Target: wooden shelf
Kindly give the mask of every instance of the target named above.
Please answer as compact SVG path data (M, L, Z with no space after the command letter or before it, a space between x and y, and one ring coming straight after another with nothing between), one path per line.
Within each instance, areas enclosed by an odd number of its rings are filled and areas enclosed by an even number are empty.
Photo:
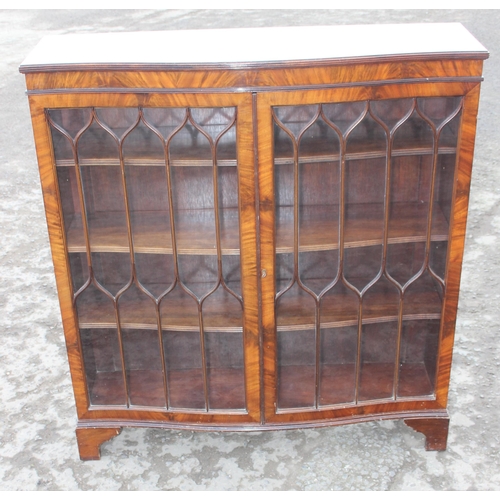
M339 213L338 206L334 205L327 207L323 205L303 208L300 220L299 239L299 252L339 249L338 234ZM346 207L344 243L345 248L370 246L382 244L383 238L383 227L384 207L382 203L351 204ZM389 244L426 242L428 204L417 202L413 203L392 203L389 225ZM277 222L276 245L276 253L293 253L293 207L279 207L280 216ZM448 224L439 205L434 204L431 237L431 241L446 241L448 237Z
M305 252L338 249L338 206L312 206L302 210L299 251ZM177 253L183 255L216 255L216 250L213 210L183 210L182 221L176 227ZM168 212L141 211L131 213L135 253L173 254ZM370 246L382 244L383 204L367 204L348 205L346 212L345 231L345 248ZM96 252L108 252L129 253L129 248L125 216L124 212L98 212L89 216L91 251ZM398 203L392 205L388 244L425 242L426 238L428 205L424 203ZM221 220L221 246L223 255L240 255L238 209L223 209ZM276 253L293 253L293 207L280 207L280 216L277 222ZM73 253L86 251L81 218L77 216L71 220L67 231L68 251ZM448 237L448 225L441 208L436 203L433 213L431 241L446 241Z
M165 166L165 158L163 145L156 135L148 130L148 135L134 136L133 132L123 142L125 166ZM212 155L208 141L204 136L199 140L178 136L179 141L172 143L170 151L170 166L175 167L189 167L212 166L213 162ZM117 145L111 137L103 129L103 136L92 137L92 153L99 152L98 156L94 157L83 152L79 158L79 164L83 167L95 166L102 167L120 165ZM228 137L219 142L217 150L217 166L237 166L236 151L236 144L234 140L234 128L227 132ZM56 162L56 167L70 167L75 165L70 146L69 141L58 132L54 138L54 149L61 152ZM206 125L202 127L213 137L219 132L220 126ZM161 127L162 131L166 136L175 131L176 127ZM112 128L119 138L127 129L123 128ZM86 138L84 133L81 138Z
M186 159L176 159L171 161L170 165L173 167L210 167L214 165L211 159L203 159L193 156ZM144 158L137 157L125 161L125 165L131 167L142 166L165 167L165 159L155 159L154 157ZM116 167L120 165L119 159L109 159L91 158L89 159L83 159L78 163L83 167L90 167L94 166L101 167ZM225 159L218 156L217 163L218 167L237 167L237 160L234 158ZM67 168L75 165L73 160L58 160L55 165L59 168Z
M236 411L238 406L243 410L245 403L245 396L242 384L242 370L234 368L218 368L209 370L209 401L214 408L221 409L227 408ZM169 370L168 377L170 394L169 395L171 407L181 410L204 410L204 398L202 374L200 369L192 369L190 370ZM131 404L133 406L143 406L165 408L166 406L162 372L150 370L131 370L127 372ZM96 374L90 391L92 405L125 405L122 371L115 372L100 372Z
M299 162L303 164L329 162L337 162L341 159L339 152L332 152L332 144L319 138L314 141L309 141L299 146ZM385 140L383 144L362 138L353 140L349 142L347 151L345 157L346 161L353 160L357 160L381 158L385 158L387 154ZM411 137L398 141L397 145L392 151L392 157L429 155L433 154L433 146L419 144L418 138ZM294 162L290 140L286 141L278 139L275 148L275 157L274 161L275 165L288 165ZM456 137L444 136L440 142L438 154L456 154Z
M328 153L326 149L325 141L318 141L313 145L309 144L300 150L299 159L301 163L312 163L335 162L340 161L340 155ZM192 167L213 166L212 158L207 158L206 150L199 147L187 147L184 155L180 158L172 157L170 163L172 167ZM346 160L355 160L385 158L386 149L368 141L358 141L350 147L351 151L345 155ZM125 159L125 166L165 166L165 156L160 154L154 155L151 150L143 151L137 150L133 157ZM105 152L98 158L81 158L79 164L83 167L96 166L100 167L113 166L119 166L120 162L114 151ZM393 149L392 157L431 155L434 150L430 147L423 147L408 140L404 146ZM220 167L237 167L237 160L234 156L235 144L230 144L218 151L216 164ZM293 158L287 151L287 145L279 142L276 149L275 165L284 165L293 164ZM439 146L438 154L456 154L456 147L450 140ZM60 159L56 161L56 167L74 167L74 159Z
M301 365L290 365L280 367L279 379L283 381L278 388L278 406L280 410L299 408L305 408L313 406L315 390L315 366ZM333 365L325 365L321 367L320 374L321 385L319 406L325 406L347 403L354 404L355 390L355 367L354 363ZM392 397L394 370L394 364L388 363L364 363L361 368L360 379L359 400L366 401ZM423 363L401 364L399 379L398 397L426 397L433 395L433 388L426 369Z
M310 295L295 284L290 290L280 297L277 306L277 330L283 332L290 331L311 330L315 329L314 316L314 301ZM320 313L321 313L320 324L321 329L358 325L358 300L354 292L348 291L346 287L337 286L322 299ZM422 278L418 280L406 291L402 320L435 319L441 319L441 298L434 283L427 274ZM391 285L387 280L377 283L375 293L368 292L363 301L362 324L393 322L398 320L398 313L399 301L395 286ZM317 282L326 287L329 283L325 280L310 280L311 285L316 285L313 289L318 289ZM283 288L287 283L278 283L278 289Z
M164 298L160 307L162 326L162 331L192 331L199 332L199 320L196 302L185 293L181 293L178 286ZM227 332L242 333L242 309L240 303L227 293L223 294L215 292L213 300L208 299L204 302L203 309L204 331ZM102 293L93 290L89 293L83 293L78 299L77 303L80 329L109 328L116 328L116 319L114 309L111 300ZM120 322L121 328L154 330L158 328L153 301L141 292L136 291L132 293L125 293L119 300ZM166 284L164 288L170 287Z
M215 236L214 210L182 210L182 220L176 227L177 253L188 255L217 255ZM135 253L172 254L172 244L169 217L168 212L152 211L131 212ZM98 212L89 216L88 220L90 228L90 243L92 252L108 252L129 253L129 248L125 212ZM223 209L221 220L221 246L223 255L239 255L240 251L238 209ZM68 248L70 253L86 251L83 229L80 215L73 218L67 230Z
M280 298L277 308L277 331L314 330L314 302L309 294L295 286ZM358 325L358 300L354 293L337 287L322 299L321 314L321 329ZM193 299L176 289L164 299L161 309L162 327L163 331L199 331L199 323L196 304ZM404 305L403 320L441 319L441 298L431 278L419 279L409 290ZM206 301L203 308L204 324L204 331L233 332L242 332L242 310L237 300L226 294L217 294L215 299ZM91 293L85 293L78 299L79 323L81 329L102 328L116 328L115 312L111 302L103 293L95 291ZM125 293L119 301L121 328L156 330L157 326L153 302L144 293ZM398 321L398 301L395 287L386 282L382 282L363 304L363 324ZM322 281L321 285L328 286L327 280L312 280L317 287L317 282Z

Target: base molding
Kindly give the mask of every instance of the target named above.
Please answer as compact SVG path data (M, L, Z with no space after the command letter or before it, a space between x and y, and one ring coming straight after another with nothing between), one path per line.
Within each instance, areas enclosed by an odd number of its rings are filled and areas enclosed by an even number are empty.
M426 451L442 451L446 449L449 424L449 416L446 410L434 410L411 412L389 412L372 414L352 415L348 417L342 417L322 420L256 424L254 423L245 425L239 424L234 425L222 424L192 424L184 422L179 422L156 420L113 420L83 419L78 422L76 433L81 460L100 460L100 446L105 442L120 434L122 428L150 428L170 430L202 431L215 432L253 432L319 428L353 424L372 421L391 420L402 420L412 429L425 435L426 439Z

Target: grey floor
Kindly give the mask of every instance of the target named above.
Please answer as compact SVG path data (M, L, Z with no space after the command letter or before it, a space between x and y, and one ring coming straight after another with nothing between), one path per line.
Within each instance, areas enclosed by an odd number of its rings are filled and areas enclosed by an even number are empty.
M500 48L500 11L244 11L4 11L0 12L0 423L0 489L11 490L446 490L500 490L499 374L500 222L499 120L500 116L498 52ZM199 28L460 21L490 50L490 59L485 63L470 204L470 209L449 404L451 423L447 452L424 452L424 438L400 422L375 422L342 427L262 433L197 433L128 428L102 447L102 460L84 463L79 460L74 433L76 419L43 209L23 76L18 73L18 65L45 34Z

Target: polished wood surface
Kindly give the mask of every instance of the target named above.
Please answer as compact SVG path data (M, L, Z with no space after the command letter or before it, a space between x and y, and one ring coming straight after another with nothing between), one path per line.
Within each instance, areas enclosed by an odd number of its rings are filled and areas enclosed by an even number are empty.
M286 224L285 210L281 208L277 216L272 203L261 203L261 266L267 271L267 277L262 281L263 297L263 320L265 344L264 352L266 420L276 422L307 418L304 413L299 418L296 410L286 409L277 415L273 404L283 388L279 384L279 370L276 357L277 349L275 330L286 332L296 328L314 330L314 300L311 295L294 287L282 296L276 306L272 298L283 286L271 278L275 275L274 252L293 251L294 224ZM273 200L274 183L272 150L269 138L273 137L269 112L270 106L283 105L306 105L321 102L331 102L360 99L395 97L399 98L426 95L448 95L454 83L447 88L438 84L407 87L395 87L386 93L384 87L378 87L376 96L367 94L367 88L279 94L263 94L259 111L259 143L267 146L261 147L259 159L261 173L259 189L262 200ZM370 323L372 317L377 321L392 321L422 318L440 319L442 311L442 304L438 291L434 288L434 297L422 298L421 306L423 315L419 317L418 302L408 301L408 308L398 317L397 299L388 301L379 296L386 309L371 313L370 308L375 307L376 301L363 310L362 324ZM299 251L313 250L312 246L304 246L315 241L314 233L318 242L324 241L314 250L338 248L338 228L335 224L338 219L336 213L332 227L324 217L314 217L311 223L304 214L299 225ZM382 227L373 216L379 210L369 205L362 205L358 220L353 206L347 213L344 241L345 248L363 244L356 237L356 222L360 221L367 244L382 244ZM424 210L410 222L411 205L402 204L393 212L397 214L391 221L388 244L400 244L406 241L418 241L426 231ZM356 296L344 290L339 296L348 299L338 310L321 306L321 328L345 325L354 325L359 321ZM448 241L449 225L447 219L440 210L435 210L432 223L431 239ZM432 391L440 392L439 386L448 387L449 377L445 382L438 377L436 386L431 382ZM394 383L395 368L386 370L386 380L388 384ZM303 279L304 285L318 292L323 287ZM317 409L318 418L328 418L329 410ZM276 224L276 249L267 242L273 241L273 228ZM451 356L451 346L445 344L440 347L441 357L446 349ZM372 220L362 224L363 210ZM408 379L401 373L399 382L404 387ZM314 394L314 388L309 388L308 396L310 405ZM283 231L286 227L288 245L278 244L285 239ZM461 93L467 94L473 87L462 87ZM371 231L378 232L378 238L368 238ZM329 310L333 312L332 323L328 323ZM414 214L418 214L419 206L415 203ZM306 383L315 385L314 376ZM357 397L364 397L362 386ZM424 383L429 387L429 379L426 375ZM321 210L317 207L309 207L310 211ZM410 389L403 389L399 396L404 398L403 393ZM289 211L293 219L293 210L290 206ZM315 369L312 365L309 369L313 373ZM287 293L290 306L287 308ZM295 318L288 323L288 317ZM476 110L470 114L475 117ZM424 224L419 230L418 224ZM324 286L329 284L326 278ZM360 381L363 373L360 369ZM448 154L453 152L453 145ZM412 306L415 312L412 317ZM351 370L359 370L355 366Z
M282 411L293 409L313 407L314 383L314 366L291 365L280 368L280 377L287 383L279 385L278 392L278 409ZM352 364L324 365L321 370L320 408L338 405L355 404L355 392L354 387L356 366ZM392 395L394 365L386 363L374 363L363 366L360 397L360 401L380 400L386 395ZM426 370L424 366L420 364L402 366L400 375L403 382L400 386L400 398L431 395L433 388Z
M58 292L79 421L77 435L82 459L98 459L100 444L118 433L121 426L250 430L325 426L382 418L401 418L427 436L427 449L445 449L448 424L446 411L482 65L488 53L459 26L434 26L439 40L420 35L422 27L387 28L387 37L375 37L366 51L366 27L297 29L261 30L263 39L272 35L273 44L262 44L261 52L248 44L234 56L236 44L226 44L223 56L214 62L210 44L184 45L169 62L153 50L145 59L138 56L141 39L181 36L193 41L202 31L126 37L135 49L116 56L103 48L98 34L94 46L77 41L82 51L56 56L45 52L55 40L48 40L20 67L26 78ZM101 143L94 154L77 157L79 171L92 173L83 188L95 196L82 210L75 156L59 154L69 147L49 123L46 110L73 108L236 108L236 133L217 150L217 162L201 148L184 145L166 160L163 148L152 135L145 139L131 136L124 157ZM391 146L389 162L387 143L356 133L345 151L311 133L294 154L289 137L273 129L273 109L280 107L448 97L464 100L452 133L444 132L437 145L409 126ZM229 288L199 302L200 297L174 287L164 274L175 258L184 266L177 276L203 295L215 285L213 265L219 258ZM189 188L204 169L205 186L214 165L221 176L219 211L212 209L205 189ZM179 206L161 204L168 168L176 170ZM319 44L318 37L345 37L346 32L365 34L347 44ZM384 197L386 164L393 168L396 198ZM88 278L88 254L99 263L90 290L78 291ZM289 274L296 254L304 267L291 285ZM125 203L105 192L116 192L124 177ZM336 179L344 161L349 169L349 180ZM305 179L305 190L297 197L295 178ZM322 341L333 347L319 363ZM88 242L81 211L88 213ZM229 350L211 347L214 338ZM294 196L304 204L300 210L294 209ZM230 29L212 35L226 38ZM426 187L436 174L435 189ZM289 44L274 44L275 39L290 40ZM292 50L297 40L305 50Z
M338 207L318 206L310 208L303 216L303 228L300 235L301 242L300 251L316 251L338 249ZM131 214L133 225L137 228L134 232L134 250L139 253L172 254L172 246L167 212L152 212L142 211ZM345 238L345 247L373 246L382 243L382 228L380 223L383 219L383 205L371 203L351 206L347 215L347 228ZM178 253L189 255L216 255L216 250L213 240L213 211L185 211L186 222L177 232ZM123 230L122 220L125 214L113 212L94 213L89 219L92 229L90 236L91 249L95 252L108 252L129 253L128 236ZM394 207L394 216L391 222L390 244L417 242L425 241L427 205L420 203L400 203ZM237 209L227 209L223 212L221 231L222 255L240 255L238 219L231 214ZM288 253L292 252L293 230L287 220L291 220L292 210L281 210L281 218L277 222L277 253ZM67 228L68 248L69 252L85 252L85 244L80 217L74 217ZM448 228L441 209L437 206L432 222L432 241L446 241L448 237Z
M74 291L70 278L68 243L71 239L71 232L63 229L62 205L57 182L57 166L53 155L50 134L45 118L44 109L57 107L63 104L59 96L45 96L30 99L35 129L39 131L37 146L48 224L57 229L51 230L51 243L56 270L56 278L61 299L61 307L74 385L75 396L80 419L99 418L99 411L90 410L91 406L83 362L81 340L77 332L78 316L71 297ZM240 239L233 245L239 249L241 264L250 270L256 268L255 189L255 174L253 159L252 96L234 94L230 95L197 95L192 101L190 96L156 96L158 106L239 106L238 139L239 206L238 211L242 229L231 237ZM260 398L258 336L257 276L255 271L241 277L241 289L245 302L245 307L231 305L235 321L229 323L222 312L207 301L207 330L244 332L245 364L245 411L232 414L225 411L220 416L216 413L189 415L178 413L170 417L173 421L214 422L253 422L259 419ZM165 300L164 309L169 316L170 328L179 326L181 330L194 330L199 318L191 315L192 306L184 316L173 295L171 301ZM82 296L83 302L83 326L105 328L114 324L106 319L109 309L102 309L94 318L95 302L90 301L90 307L85 308L86 297ZM125 318L132 319L125 326L152 329L151 315L147 315L147 323L141 316L141 299L137 307L124 296ZM80 95L68 96L68 107L87 107L97 104L107 105L110 101L105 94L101 97ZM120 96L114 104L120 106L141 105L140 96ZM171 314L180 314L179 321L170 322ZM166 418L161 414L155 414L151 419ZM108 231L108 241L113 241L112 231ZM118 416L121 412L108 409L104 413L111 411ZM213 248L209 248L208 253L213 255ZM126 415L132 415L131 410L126 410ZM149 312L153 305L149 302Z
M120 434L121 432L121 428L77 428L76 433L80 457L81 460L100 460L100 446L105 442Z
M436 418L432 419L404 419L405 424L417 431L425 435L426 439L425 447L427 451L442 451L446 450L449 425L449 418Z
M216 255L217 251L214 241L213 232L214 223L213 210L193 210L183 213L184 220L177 230L177 253L183 255ZM172 244L168 212L152 211L131 212L132 223L135 229L134 234L134 250L138 253L165 254L172 254ZM92 252L108 252L129 253L128 237L123 227L124 212L96 212L89 217L89 222L91 226L90 241ZM240 255L238 209L225 209L222 214L221 237L222 255ZM85 245L81 217L74 217L67 228L68 246L69 252L85 252Z
M339 219L338 206L312 206L303 210L301 221L299 249L303 252L338 249L338 223ZM378 245L382 244L384 207L381 203L351 204L346 215L345 248L352 248ZM408 243L413 243L425 241L426 225L426 217L429 207L423 203L398 203L393 205L393 215L391 219L389 244ZM280 217L277 221L276 236L276 253L290 253L293 249L293 228L289 222L293 216L292 209L288 207L280 211ZM446 241L448 237L448 227L441 209L436 207L432 223L432 241Z
M199 331L199 319L198 308L194 299L186 293L182 293L177 289L162 300L160 307L160 316L162 329L166 331ZM228 332L243 332L243 309L237 300L228 294L216 293L212 300L206 300L202 307L204 318L204 329L207 333L211 331ZM122 328L154 330L158 328L154 302L151 298L135 289L118 300L118 306L120 313L120 324ZM86 294L82 294L81 298L77 300L79 322L80 328L112 328L117 326L115 312L110 299L102 293L93 290ZM169 285L165 283L164 290L168 289Z
M159 71L63 71L55 73L34 72L26 74L26 81L29 95L58 93L63 94L74 91L111 94L132 92L141 94L144 103L151 103L150 99L155 96L148 95L153 89L158 93L184 92L200 93L213 90L215 91L237 89L243 91L272 91L294 88L302 89L338 87L346 87L350 84L364 85L387 83L411 84L428 82L430 74L436 82L453 80L477 83L481 81L482 61L468 60L421 61L417 66L413 61L403 61L397 64L370 62L358 64L307 68L271 69L251 70Z
M450 249L447 262L447 292L444 303L443 318L443 325L441 333L439 356L439 368L436 392L436 397L443 407L447 405L455 329L458 305L462 264L465 241L465 237L468 209L470 185L471 180L478 105L479 105L479 85L466 95L464 101L464 112L462 124L462 132L459 144L460 149L455 179L454 199L450 235Z
M209 400L213 405L210 411L220 413L227 409L228 413L237 413L240 407L240 413L245 414L245 400L243 390L242 370L233 369L214 369L210 371ZM177 370L169 373L169 378L171 389L169 396L170 404L169 411L182 412L204 411L203 385L200 370ZM150 407L165 410L166 408L163 392L161 371L145 370L133 370L128 372L130 388L131 407L138 406ZM123 389L120 372L102 372L97 375L92 388L92 400L94 405L123 405Z
M276 304L276 319L277 331L305 330L314 328L314 302L310 294L294 286L290 291L282 296ZM354 293L346 288L334 287L331 293L326 294L322 300L320 310L321 328L331 328L358 324L359 304L358 299ZM409 291L405 301L403 320L427 319L440 319L441 313L441 299L437 289L430 279L421 280ZM396 291L394 286L386 282L382 282L374 290L373 294L364 298L362 323L380 323L397 321L399 316L399 295Z
M46 36L20 66L23 73L46 69L53 71L69 68L80 69L88 66L101 69L107 66L139 70L143 66L170 69L174 67L201 67L208 65L262 66L267 67L274 63L310 63L316 61L348 60L357 58L384 57L396 61L398 56L441 59L450 58L487 58L487 50L459 23L442 23L438 24L417 24L297 27L173 31L54 36ZM165 46L175 46L177 50L165 52ZM212 50L214 46L218 47L217 53ZM314 43L304 42L312 39Z

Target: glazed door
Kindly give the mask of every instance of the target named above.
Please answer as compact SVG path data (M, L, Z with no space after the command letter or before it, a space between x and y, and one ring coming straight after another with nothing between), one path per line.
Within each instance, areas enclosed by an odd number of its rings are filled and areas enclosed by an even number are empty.
M128 412L147 412L147 419L194 421L202 424L216 422L219 415L226 422L252 422L260 419L259 395L255 205L255 185L251 96L245 95L134 95L60 96L33 99L32 106L44 109L53 152L53 173L59 194L64 240L52 242L55 254L64 250L68 287L59 277L62 299L68 346L79 345L78 356L70 356L75 380L83 373L77 393L80 416L96 418L127 417Z
M369 412L438 407L442 402L436 400L440 363L449 347L440 345L448 283L447 266L453 217L453 204L461 126L466 101L462 87L410 86L267 94L258 102L260 175L264 357L266 421L271 422L318 419ZM448 302L448 316L454 318L454 303Z

